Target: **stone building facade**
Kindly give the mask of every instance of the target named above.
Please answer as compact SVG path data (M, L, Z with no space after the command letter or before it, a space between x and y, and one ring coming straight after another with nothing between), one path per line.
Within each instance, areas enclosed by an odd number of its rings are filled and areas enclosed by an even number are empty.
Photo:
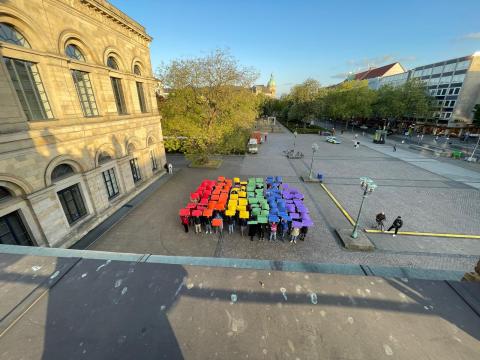
M135 195L164 173L165 156L160 119L154 90L156 83L152 73L149 46L152 39L142 26L104 0L20 0L0 2L0 243L9 244L68 247L110 215L124 205Z

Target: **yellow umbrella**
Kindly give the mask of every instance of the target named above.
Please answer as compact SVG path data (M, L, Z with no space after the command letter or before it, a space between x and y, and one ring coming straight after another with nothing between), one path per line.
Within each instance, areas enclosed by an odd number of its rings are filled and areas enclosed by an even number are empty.
M247 211L240 211L239 217L243 219L248 219L249 217L249 212Z
M242 198L246 198L247 197L247 193L244 191L240 191L238 195L238 196Z
M239 199L238 200L238 205L245 206L247 205L248 201L246 198L241 198Z
M231 210L229 209L225 211L225 215L230 216L236 215L235 214L235 210Z
M230 194L230 200L237 200L238 198L238 194L232 194L234 193Z
M228 202L228 204L229 206L233 204L234 205L236 206L238 202L238 200L234 200L230 199Z
M243 186L247 185L248 183L246 181L242 181L239 183Z
M238 177L234 177L233 180L234 183L240 183L240 178Z
M236 207L236 210L240 211L244 211L246 210L246 206L244 205L240 205Z

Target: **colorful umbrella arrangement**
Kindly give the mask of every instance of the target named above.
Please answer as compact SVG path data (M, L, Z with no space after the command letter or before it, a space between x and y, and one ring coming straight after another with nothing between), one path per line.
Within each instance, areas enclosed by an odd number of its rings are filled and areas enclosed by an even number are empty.
M179 211L179 216L202 216L211 217L214 210L225 211L225 216L235 216L239 211L239 217L249 219L249 213L246 209L247 202L246 197L246 186L242 184L239 178L229 179L223 176L219 176L216 181L207 179L203 180L196 190L190 194L190 201L184 208Z
M303 203L304 196L299 190L284 183L281 176L269 176L265 178L248 178L248 181L242 181L238 176L231 179L219 176L216 181L205 179L194 192L190 193L190 202L179 212L180 216L202 216L211 217L214 210L225 211L226 216L237 216L241 219L247 219L249 224L265 224L271 222L278 222L282 219L292 221L292 225L298 227L310 227L314 225L309 215L309 210ZM248 205L250 211L246 210Z

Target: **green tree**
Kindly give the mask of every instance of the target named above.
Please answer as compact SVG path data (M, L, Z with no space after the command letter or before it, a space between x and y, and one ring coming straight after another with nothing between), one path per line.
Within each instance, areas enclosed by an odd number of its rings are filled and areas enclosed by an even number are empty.
M225 51L217 50L207 56L189 59L173 60L170 64L160 67L157 72L162 83L171 90L165 101L161 103L160 111L163 117L162 126L165 135L173 137L185 137L182 146L187 157L198 163L207 163L212 154L223 152L230 147L229 142L235 133L243 133L252 127L257 116L261 100L251 92L250 88L258 76L256 72L251 68L240 66L235 58Z

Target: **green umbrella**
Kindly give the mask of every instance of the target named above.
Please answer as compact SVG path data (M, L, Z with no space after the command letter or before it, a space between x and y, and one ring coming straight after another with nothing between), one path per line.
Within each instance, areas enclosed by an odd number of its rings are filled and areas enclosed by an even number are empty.
M263 178L256 178L256 183L262 183L263 185Z
M255 208L259 208L260 207L259 204L250 204L250 206L252 209Z
M248 198L248 202L251 204L257 204L259 202L257 198Z
M268 220L266 216L260 216L257 218L257 222L260 224L264 224L268 223Z
M251 211L251 215L256 216L260 214L261 212L262 211L258 208L253 208Z
M258 224L258 222L256 221L250 220L252 221L248 221L247 224L250 225Z
M267 210L262 210L261 212L261 216L268 217L269 213L269 211Z
M262 209L265 210L269 210L270 208L269 204L267 203L262 203L261 206L262 204Z

